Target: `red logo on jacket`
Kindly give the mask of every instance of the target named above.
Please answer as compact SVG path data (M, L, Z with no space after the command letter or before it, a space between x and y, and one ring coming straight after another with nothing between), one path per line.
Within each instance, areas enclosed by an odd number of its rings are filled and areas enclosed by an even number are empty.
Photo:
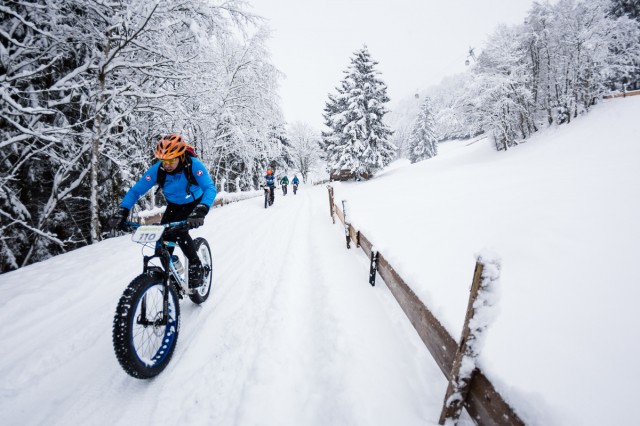
M145 178L146 181L151 181L151 177L150 175L146 175Z
M201 176L203 175L203 171L201 170L197 170L196 174L198 175L196 176Z

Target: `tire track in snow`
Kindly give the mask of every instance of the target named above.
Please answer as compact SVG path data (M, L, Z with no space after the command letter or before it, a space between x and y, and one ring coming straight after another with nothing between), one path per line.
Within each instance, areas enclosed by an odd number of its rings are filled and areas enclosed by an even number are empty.
M190 308L189 303L183 304L183 314L179 346L184 349L176 352L176 357L157 381L163 381L166 374L175 377L163 385L157 404L148 414L160 420L197 421L206 418L212 423L234 423L237 409L241 403L243 387L260 353L259 349L268 312L278 288L285 265L278 260L280 255L287 252L293 232L281 233L289 228L287 222L292 210L291 201L286 204L280 199L280 209L273 207L257 213L247 206L248 211L227 212L219 221L228 230L234 229L238 240L248 242L242 250L234 247L218 254L216 263L233 265L225 270L218 265L217 288L203 306ZM182 410L170 412L165 407L177 404L193 409L194 416L191 420L179 415ZM176 401L175 388L194 390ZM264 221L242 222L242 217L255 219L256 214L264 214ZM215 232L205 236L210 242L215 240ZM296 200L293 211L298 210L302 200ZM218 401L228 401L227 406L221 406ZM237 252L245 252L241 257Z
M284 425L343 424L344 414L352 411L347 402L338 398L342 391L342 378L334 367L337 363L335 347L340 346L337 319L328 308L328 292L331 285L324 273L325 265L320 265L316 260L321 258L321 248L312 236L314 227L320 220L317 207L312 201L311 194L306 194L305 205L295 225L290 249L292 254L282 275L277 294L270 307L264 335L260 348L261 357L257 359L243 393L237 424L257 424L264 423ZM304 407L304 410L292 409L291 406ZM298 419L291 413L302 414Z

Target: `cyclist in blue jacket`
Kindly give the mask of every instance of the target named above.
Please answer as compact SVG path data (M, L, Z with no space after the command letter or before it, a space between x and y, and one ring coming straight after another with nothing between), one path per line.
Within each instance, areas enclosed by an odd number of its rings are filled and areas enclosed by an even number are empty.
M109 221L112 228L122 228L132 208L141 196L147 193L157 182L159 173L166 173L163 186L164 195L167 202L167 206L161 220L161 224L186 220L191 227L201 226L214 201L217 194L216 186L203 163L195 157L186 157L187 145L183 137L174 133L161 138L157 144L154 155L159 161L152 165L137 182L126 194L117 212ZM201 285L203 274L203 267L198 257L194 242L186 228L175 232L166 240L177 242L189 262L189 286L193 288ZM184 172L191 170L192 178L188 178ZM191 163L190 167L185 167L187 160Z
M294 173L294 177L292 180L294 195L298 193L297 192L299 181L298 177Z

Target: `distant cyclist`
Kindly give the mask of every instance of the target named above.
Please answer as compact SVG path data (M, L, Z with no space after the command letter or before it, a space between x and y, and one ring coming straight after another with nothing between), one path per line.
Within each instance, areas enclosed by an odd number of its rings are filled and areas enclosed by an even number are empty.
M283 195L287 195L287 192L289 181L288 177L285 174L285 176L281 178L280 183L282 186Z
M265 182L264 185L270 192L269 205L273 204L275 197L275 177L272 170L268 169L266 174L264 178L265 178Z
M292 181L294 193L294 195L296 194L298 187L299 183L299 179L298 179L297 175L294 175L294 179L293 177Z

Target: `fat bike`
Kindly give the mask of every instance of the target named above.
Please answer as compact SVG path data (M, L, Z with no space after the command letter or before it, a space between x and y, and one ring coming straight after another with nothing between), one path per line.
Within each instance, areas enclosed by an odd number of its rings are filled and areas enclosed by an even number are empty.
M176 347L180 328L180 301L187 296L193 303L200 304L206 301L210 294L212 278L212 259L209 244L204 238L194 238L196 249L204 270L202 282L199 287L189 288L187 258L184 267L177 255L172 255L170 249L177 245L165 239L175 231L189 227L185 221L161 225L143 225L129 222L125 225L134 232L131 240L143 246L143 272L131 281L120 298L113 321L113 345L117 359L126 373L137 379L149 379L161 373L169 363ZM145 255L145 250L149 250L153 254Z

